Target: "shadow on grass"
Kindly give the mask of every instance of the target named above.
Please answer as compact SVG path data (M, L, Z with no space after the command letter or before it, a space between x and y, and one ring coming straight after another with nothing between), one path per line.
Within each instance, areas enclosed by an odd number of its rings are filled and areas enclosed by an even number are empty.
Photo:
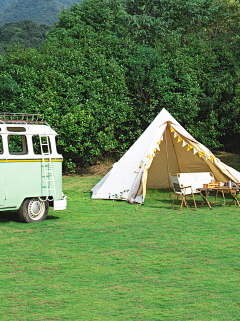
M5 212L0 212L0 223L15 222L20 222L18 215L18 213L14 211L3 211ZM48 215L46 219L47 220L56 220L60 218L57 216L52 215Z
M219 197L215 203L215 198L213 197L210 199L209 200L212 207L212 208L216 207L229 207L230 204L232 200L232 198L229 194L225 196L226 200L226 204L225 205L223 204L224 202L223 198ZM155 205L157 206L152 205L148 205L148 207L154 208L158 208L171 209L172 204L172 200L155 200L160 202L165 205ZM196 204L198 209L209 209L209 208L206 202L203 204L203 200L196 200ZM174 206L174 210L176 210L180 208L181 202L179 199L178 204L175 200ZM194 204L191 199L190 202L187 198L187 202L191 209L194 208ZM187 207L184 204L183 203L183 209ZM201 208L202 203L203 205Z
M56 220L60 218L57 216L52 215L48 215L46 219L47 220Z
M3 211L5 212L0 212L0 222L5 223L12 221L15 222L20 222L18 215L19 214L15 211Z

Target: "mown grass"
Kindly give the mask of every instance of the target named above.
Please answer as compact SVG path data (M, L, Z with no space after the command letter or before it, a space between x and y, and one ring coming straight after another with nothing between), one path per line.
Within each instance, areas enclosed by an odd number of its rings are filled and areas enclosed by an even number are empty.
M171 201L168 191L149 190L143 206L108 200L91 200L89 189L98 182L99 177L79 177L64 177L64 191L68 196L68 207L66 211L50 212L48 220L37 224L24 224L19 222L16 214L2 213L0 217L1 251L0 320L142 320L146 321L167 320L225 320L240 320L240 298L239 287L240 265L239 255L240 227L240 207L214 207L212 211L205 207L195 211L185 208L181 211L171 210Z

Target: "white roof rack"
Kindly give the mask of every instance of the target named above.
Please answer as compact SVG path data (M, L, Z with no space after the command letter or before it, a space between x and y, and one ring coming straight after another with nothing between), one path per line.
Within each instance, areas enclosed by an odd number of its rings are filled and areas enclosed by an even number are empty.
M38 114L20 113L14 113L2 112L4 113L0 113L0 119L3 120L20 121L39 121L43 122L44 116L45 115Z

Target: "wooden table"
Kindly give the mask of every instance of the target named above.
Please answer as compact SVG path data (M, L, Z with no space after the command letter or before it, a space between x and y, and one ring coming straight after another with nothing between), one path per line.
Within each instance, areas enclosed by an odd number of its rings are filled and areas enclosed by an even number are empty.
M218 206L222 206L226 205L225 193L230 193L232 200L229 206L231 206L233 203L234 202L240 207L239 201L238 201L237 197L240 191L239 187L235 188L231 188L223 186L224 187L210 188L199 188L197 189L200 193L203 199L203 202L200 207L202 207L204 204L206 202L210 209L211 211L212 209L211 204L213 204L216 202L218 194L218 192L222 192L224 202L223 204L219 204ZM216 192L216 196L214 201L213 202L209 202L208 199L210 192L211 192L214 191ZM204 196L202 192L206 192L206 196Z

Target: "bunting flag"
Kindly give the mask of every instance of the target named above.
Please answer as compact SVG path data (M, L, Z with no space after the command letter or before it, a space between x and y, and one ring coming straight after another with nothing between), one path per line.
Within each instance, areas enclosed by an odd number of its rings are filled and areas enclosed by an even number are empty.
M150 153L147 157L151 159L152 158Z
M178 137L178 143L182 141L184 140L179 136Z
M186 146L187 144L187 142L183 140L182 147Z
M210 157L212 162L214 161L215 157L216 156L211 155Z
M162 136L159 141L158 144L159 146L163 140L163 136Z
M139 167L140 169L143 163L142 161Z
M154 150L154 153L156 153L157 149L156 147Z
M204 157L206 160L211 159L212 163L216 157L212 155L205 154L204 152L199 151L195 148L189 144L180 136L179 135L173 128L174 127L170 127L170 131L174 133L174 138L178 137L177 142L182 142L182 147L185 147L187 144L187 151L193 149L193 155L197 154L198 153L200 158ZM158 144L159 146L161 143L162 137ZM156 147L154 150L155 154L156 152ZM160 151L160 148L159 149Z
M193 148L193 153L194 155L198 152L197 149Z

